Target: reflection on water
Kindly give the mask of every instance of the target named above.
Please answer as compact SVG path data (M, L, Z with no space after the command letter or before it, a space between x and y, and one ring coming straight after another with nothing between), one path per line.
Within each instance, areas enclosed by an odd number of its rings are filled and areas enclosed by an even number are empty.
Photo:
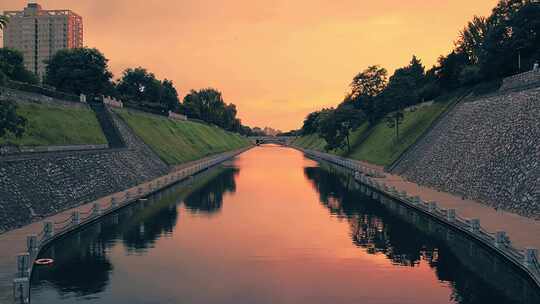
M501 258L465 236L459 235L445 226L429 218L390 201L390 208L374 200L364 200L364 204L358 204L358 197L362 196L362 187L355 183L350 174L343 173L344 170L325 164L320 167L309 167L304 169L305 175L319 192L322 203L334 214L347 218L351 229L351 237L354 244L364 249L370 254L382 254L395 265L417 267L422 262L433 268L439 280L449 282L452 289L452 300L459 303L540 303L540 295L529 280L519 274Z
M32 277L32 303L366 303L539 303L540 296L527 279L497 256L463 236L419 214L386 200L382 203L369 197L364 188L355 183L347 171L324 164L319 165L293 150L268 146L243 153L234 163L207 171L190 180L154 195L146 201L130 206L80 231L55 242L40 255L56 259L53 266L35 268Z

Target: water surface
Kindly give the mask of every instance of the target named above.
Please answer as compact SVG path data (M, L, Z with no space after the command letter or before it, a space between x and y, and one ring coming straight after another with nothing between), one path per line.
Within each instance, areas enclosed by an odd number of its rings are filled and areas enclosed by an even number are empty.
M149 200L124 209L83 230L55 242L40 255L55 258L54 266L35 268L32 278L32 303L301 303L540 303L538 292L525 277L487 249L429 219L397 205L384 205L366 196L346 171L305 158L300 151L269 145L256 148L241 155L236 159L153 196Z

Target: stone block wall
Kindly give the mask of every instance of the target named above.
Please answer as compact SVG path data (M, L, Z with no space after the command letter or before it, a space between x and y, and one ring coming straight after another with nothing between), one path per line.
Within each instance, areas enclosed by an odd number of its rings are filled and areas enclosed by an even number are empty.
M82 151L55 153L42 153L35 155L0 157L0 233L23 225L40 218L125 189L165 174L169 172L169 167L146 145L138 138L120 118L112 113L114 122L125 142L127 147L120 149L111 149L100 151Z
M439 122L425 137L421 139L392 171L416 183L456 194L485 203L493 207L510 211L526 216L540 219L540 88L536 88L517 92L497 95L459 104L456 108Z
M540 71L529 71L523 73L517 74L503 79L503 83L500 89L502 91L519 88L533 85L538 84L540 87Z

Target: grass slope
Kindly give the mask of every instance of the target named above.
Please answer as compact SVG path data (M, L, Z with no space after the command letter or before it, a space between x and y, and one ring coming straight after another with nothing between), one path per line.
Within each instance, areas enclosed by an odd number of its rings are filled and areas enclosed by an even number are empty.
M211 155L244 147L250 144L249 140L237 134L226 131L217 127L195 122L187 121L173 121L167 118L138 112L131 112L127 110L115 110L127 123L143 141L149 145L164 161L171 165L176 165L205 157Z
M19 104L17 110L18 114L26 118L28 122L22 138L16 138L10 134L0 138L0 144L4 144L8 143L12 144L28 146L70 145L87 144L107 144L107 141L102 131L98 121L91 109L87 108L81 108L35 104Z
M329 152L331 153L384 166L389 165L395 161L408 147L415 143L425 130L429 128L432 124L459 96L450 96L430 105L421 107L413 111L409 111L405 112L405 118L403 122L400 126L400 139L398 143L395 142L395 129L387 127L386 123L382 121L375 125L368 137L363 141L359 142L369 130L367 124L365 124L351 134L351 152L340 150ZM306 136L298 138L292 143L305 148L323 151L326 142L316 134Z

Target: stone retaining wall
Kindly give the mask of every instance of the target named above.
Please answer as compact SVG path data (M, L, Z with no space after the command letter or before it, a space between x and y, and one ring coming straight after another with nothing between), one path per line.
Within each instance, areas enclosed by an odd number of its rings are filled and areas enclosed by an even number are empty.
M32 221L107 195L132 187L143 182L163 175L169 172L169 167L147 146L134 134L125 123L112 113L114 121L127 145L126 149L113 149L101 151L87 151L63 153L45 153L33 156L15 157L0 157L0 233L27 224Z
M540 71L530 71L511 76L503 79L503 83L499 91L504 91L506 90L519 88L529 86L536 84L540 85Z
M514 212L526 216L540 219L540 88L498 95L460 104L434 127L432 131L419 141L412 150L392 171L418 184L431 187L483 202L494 207Z
M18 103L33 103L51 105L55 106L78 107L83 107L87 108L88 106L83 103L63 100L35 93L26 92L13 89L5 87L1 87L0 89L2 93L0 95L0 100L10 100L14 101Z

